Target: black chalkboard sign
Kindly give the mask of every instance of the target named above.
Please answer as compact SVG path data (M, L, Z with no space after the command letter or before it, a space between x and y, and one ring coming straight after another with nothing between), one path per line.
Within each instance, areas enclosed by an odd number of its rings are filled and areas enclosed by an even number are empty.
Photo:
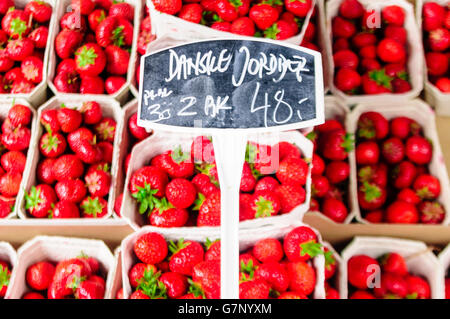
M321 55L317 52L300 47L262 39L242 40L223 39L219 40L208 40L185 44L154 52L141 58L141 82L138 121L139 126L162 130L167 125L172 130L186 130L200 127L204 130L243 129L252 129L256 131L288 130L317 125L323 122L324 112L324 100Z

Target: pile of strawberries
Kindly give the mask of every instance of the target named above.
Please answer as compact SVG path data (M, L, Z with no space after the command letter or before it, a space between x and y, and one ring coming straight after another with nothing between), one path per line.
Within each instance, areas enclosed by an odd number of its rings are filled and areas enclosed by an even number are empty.
M239 295L240 299L267 299L271 298L286 299L307 299L312 296L316 285L316 271L312 264L312 258L325 253L323 247L318 241L316 233L309 227L301 226L294 229L285 236L282 242L275 238L269 238L260 240L251 248L241 254L239 258L240 276Z
M152 34L151 19L149 14L149 10L146 5L144 8L144 18L140 25L140 30L138 38L137 47L138 56L136 68L136 72L135 76L137 85L139 86L140 80L140 60L141 56L145 55L148 47L149 43L156 39L156 36Z
M152 158L149 166L145 166L133 173L128 186L132 195L139 204L139 213L146 216L149 224L158 227L209 226L220 226L220 191L212 141L208 137L200 136L194 139L191 146L191 152L185 152L179 147L165 152Z
M331 251L326 247L324 247L325 267L325 285L326 299L340 299L340 295L338 290L336 288L338 284L337 271L338 264L336 259L332 251Z
M134 253L139 261L128 271L129 283L134 290L129 299L220 299L220 241L211 242L207 241L206 246L194 241L180 239L177 243L171 241L167 243L163 236L157 233L152 232L139 236L134 245ZM119 290L117 298L123 299L123 290Z
M26 272L26 282L28 286L32 291L25 293L21 299L103 299L105 294L105 279L101 274L99 262L94 258L83 255L79 257L65 260L56 263L48 261L41 261L29 266Z
M126 2L117 2L110 0L101 1L85 0L72 0L71 5L73 11L65 13L60 22L60 31L55 40L55 50L59 60L55 77L53 81L55 87L59 92L68 93L95 94L113 94L122 88L126 81L133 36L134 7Z
M315 127L314 131L306 136L314 143L315 151L313 155L312 180L312 196L310 208L311 211L319 211L334 221L342 224L348 216L348 189L350 170L348 162L348 152L353 149L353 136L347 133L341 123L335 119L331 119L319 126Z
M435 2L428 2L423 5L423 23L422 25L424 33L423 37L426 54L426 61L428 69L428 73L429 79L438 89L444 93L450 93L450 69L449 65L450 43L450 4L443 6Z
M382 27L374 25L375 16L380 13L373 11L368 11L356 0L344 0L339 9L339 15L334 18L332 22L333 48L333 56L335 68L335 86L341 91L350 95L363 94L404 93L411 90L406 64L408 59L407 44L407 31L404 27L405 13L401 7L394 5L384 7L381 12Z
M374 223L412 223L439 224L444 220L445 212L443 207L437 200L441 192L441 187L439 179L429 173L428 167L433 155L433 148L430 142L423 134L421 126L415 121L407 117L398 117L388 121L382 114L375 112L366 112L361 115L358 121L356 151L359 207L365 212L365 219Z
M302 154L299 148L295 145L288 142L281 142L273 146L266 145L250 142L247 147L240 187L240 221L269 217L289 213L295 208L305 202L306 198L306 192L305 187L309 171L309 164L302 158Z
M29 193L25 195L26 202L25 207L30 216L37 218L100 218L108 214L107 199L110 190L111 180L110 168L113 156L113 145L116 128L116 121L112 118L103 116L101 107L96 101L86 102L77 110L63 106L57 109L50 109L43 111L40 120L46 131L40 138L39 145L41 158L37 167L37 179L41 184L32 187Z
M49 23L52 16L53 9L49 4L44 1L29 1L23 9L16 9L13 0L5 0L0 2L0 14L2 26L0 33L0 94L8 94L31 93L37 84L41 83L43 78L44 57L49 31Z
M294 36L299 33L304 21L312 6L312 0L267 0L263 1L239 0L168 0L152 0L156 10L167 14L176 15L180 18L190 22L207 26L217 30L228 32L245 36L249 36L262 37L281 40L287 39Z
M348 269L348 281L351 289L349 295L351 299L430 299L431 296L430 287L427 281L419 276L409 273L407 265L404 258L399 253L387 253L377 260L366 255L357 255L350 258L347 265Z
M0 161L1 165L0 170L0 218L6 218L11 212L15 203L15 198L19 192L23 173L26 165L28 148L30 143L31 133L32 112L27 106L19 104L15 104L10 109L5 120L3 122L1 130L1 156Z
M138 143L151 135L151 133L148 133L144 128L137 125L137 118L138 114L135 111L128 120L127 127L128 138L130 139L129 144L128 153L123 163L123 168L125 175L128 170L129 163L131 156L131 151L134 146ZM121 216L121 208L123 196L123 192L119 195L118 195L115 201L114 210L117 216Z
M4 298L10 281L11 273L11 267L9 263L3 260L0 260L0 298Z

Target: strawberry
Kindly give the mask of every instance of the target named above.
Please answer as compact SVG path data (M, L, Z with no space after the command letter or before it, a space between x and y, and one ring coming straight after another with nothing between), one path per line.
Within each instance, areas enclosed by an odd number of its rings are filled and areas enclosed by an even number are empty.
M21 66L22 73L24 74L25 79L26 79L34 83L39 83L42 81L43 63L41 59L33 56L29 56L22 61Z
M48 217L49 214L57 200L56 194L52 187L44 184L36 186L36 187L32 186L29 194L25 194L25 209L34 217L39 218L43 218Z
M213 193L218 191L218 188L213 184L208 176L204 174L197 174L192 180L192 182L195 186L198 192L208 197L210 195Z
M72 12L68 12L63 15L60 21L60 26L61 30L67 29L68 30L78 31L81 32L85 32L87 28L86 24L86 20L85 16L81 15L78 12L74 11L70 11Z
M10 283L11 271L9 265L5 262L1 261L0 264L0 297L3 298L4 298L5 295L9 284Z
M4 153L1 157L1 165L3 169L7 172L14 172L23 173L26 163L26 156L21 152L13 151L9 151L11 152Z
M360 4L358 0L344 0L341 4L339 8L339 14L343 17L347 19L356 19L361 17L364 13L364 9L362 5Z
M252 251L255 258L262 263L276 262L274 263L280 262L283 257L283 249L280 241L274 238L266 238L268 239L259 240L253 247Z
M114 140L116 129L116 125L117 127L116 121L112 118L108 117L104 117L94 128L97 135L101 141L107 141L112 143Z
M438 198L441 192L441 188L439 179L431 175L427 174L423 174L418 176L415 180L413 184L413 188L421 199L428 199L430 200Z
M107 72L113 75L125 75L128 70L128 66L130 58L130 54L125 50L117 46L113 45L109 45L105 50L107 64L106 66Z
M278 10L274 8L274 7L270 5L265 3L261 3L253 6L250 10L249 16L260 30L266 30L271 26L278 20L279 16Z
M418 209L420 214L420 219L421 223L426 224L438 224L442 223L445 217L445 211L442 205L441 204L437 202L423 201L418 205Z
M265 280L259 279L254 280L241 282L239 285L239 299L268 299L270 291L270 286Z
M23 151L27 149L29 145L31 137L31 132L29 128L25 127L17 127L12 132L1 134L1 141L5 148L11 151Z
M151 212L149 216L149 221L152 226L159 227L167 228L176 227L181 227L185 226L188 221L189 217L189 213L186 209L173 207L173 205L167 202L168 201L164 198L160 201L155 199L155 208Z
M101 170L97 170L86 174L84 178L89 192L93 197L104 197L109 193L111 184L111 176L107 173Z
M402 26L404 25L405 17L405 13L402 7L395 5L392 5L384 7L381 13L382 14L382 18L388 25Z
M425 31L431 31L438 28L442 26L444 22L446 12L444 7L435 2L428 2L423 4L423 27Z
M273 216L277 215L281 208L280 201L276 193L269 191L260 191L262 192L255 193L252 198L250 203L250 207L254 214L254 218L260 218Z
M9 10L5 15L2 20L2 29L13 39L23 38L21 37L28 35L31 29L31 25L29 23L29 19L30 17L28 13L23 10L16 9Z
M360 49L362 48L376 45L377 41L377 37L373 33L367 32L360 32L355 35L351 40L353 45Z
M194 284L194 288L198 285L200 289L194 289L193 291L194 295L199 296L199 290L204 292L202 293L200 292L203 296L209 299L220 299L220 262L216 261L204 261L197 264L193 267L193 272L192 277Z
M154 265L150 264L141 263L137 263L128 271L128 276L131 287L136 288L138 287L145 277L145 272L151 273L155 274L157 272L157 268Z
M437 80L435 84L438 89L442 92L445 93L450 93L450 79L446 78L439 78L441 79Z
M358 128L357 133L358 137L368 139L370 140L375 139L379 140L385 138L389 132L389 123L384 117L384 116L379 113L375 112L366 112L361 115L358 121Z
M106 13L104 9L96 9L89 14L88 19L89 25L91 30L95 32L98 26L106 17Z
M20 38L16 40L11 40L6 47L6 52L9 58L13 60L14 61L24 61L24 60L32 55L34 51L34 42L28 38Z
M414 121L407 117L397 117L390 122L390 129L391 135L400 139L405 139L410 135L411 131L411 127L416 124Z
M220 240L217 240L212 242L208 239L207 238L205 245L207 249L207 250L204 257L205 261L220 261L221 251L221 247Z
M114 94L120 90L125 84L126 83L126 79L124 77L118 76L110 76L112 77L108 77L105 82L105 89L108 94Z
M329 189L330 185L328 180L326 177L317 175L313 175L312 177L312 181L311 192L313 197L316 198L320 198L324 197L327 193Z
M157 156L152 159L151 164L162 169L168 173L171 178L188 178L192 176L194 172L194 164L190 161L191 157L190 154L182 151L181 147L176 147L173 151L169 151L163 154Z
M409 203L400 201L396 201L390 205L387 209L386 214L386 218L387 222L392 223L414 224L419 221L419 214L415 206Z
M78 299L103 299L105 292L105 287L103 286L99 283L95 281L88 279L89 280L82 281L78 286L75 291L75 297Z
M359 61L358 57L353 51L349 50L342 50L337 52L333 55L333 58L335 66L335 67L340 68L355 69L358 67Z
M52 7L47 3L43 1L31 1L25 6L24 11L34 18L33 19L39 23L45 23L49 21L51 17L52 13Z
M363 217L370 223L382 223L383 221L384 211L380 210L377 210L369 212Z
M328 180L331 184L338 184L347 180L349 176L350 172L350 168L348 163L343 161L333 161L327 165L326 172L325 170L325 175Z
M397 195L397 200L403 201L408 203L416 205L420 203L421 201L420 197L416 194L416 192L409 188L403 188Z
M220 196L220 192L215 192L208 196L205 200L201 206L200 209L197 220L197 227L212 226L220 226L220 221L221 213L220 206L221 208Z
M394 167L393 173L394 181L394 186L399 189L402 189L407 188L411 186L417 174L417 169L411 162L405 161Z
M211 28L219 31L230 32L231 28L231 23L223 21L224 22L216 22L211 25Z
M430 32L428 38L428 44L431 50L437 52L445 52L450 46L450 31L445 28L439 28Z
M75 30L64 29L55 37L55 51L58 56L62 59L67 59L71 57L75 52L83 40L83 35L79 32Z
M304 294L296 292L284 292L277 298L280 299L308 299Z
M317 242L317 236L311 228L305 226L301 226L294 229L285 236L283 245L285 253L289 260L293 262L300 261L306 261L317 256L317 255L322 254L322 245Z
M164 0L152 0L156 10L160 11L160 12L168 14L173 15L180 11L182 7L182 1L180 0L168 0L170 1Z
M268 176L261 178L256 184L255 189L254 187L255 193L257 193L261 191L275 191L280 184L279 183L276 179L270 176Z
M387 253L380 258L380 264L382 267L382 271L387 273L391 273L400 276L404 276L408 274L408 270L405 259L399 254L397 253Z
M384 39L379 42L377 49L377 54L382 61L389 63L400 63L404 61L406 57L406 52L404 48L401 44L396 41L392 39Z
M280 40L284 40L289 38L295 35L295 30L290 23L283 20L279 20L273 24L268 28L264 31L264 37L272 39ZM297 0L293 0L297 2L299 1Z
M246 17L240 17L232 22L230 29L230 32L236 34L246 36L254 36L255 32L255 28L254 23L250 18Z
M348 216L348 212L346 207L343 202L342 202L338 200L329 198L331 199L325 199L322 205L322 213L334 221L338 223L343 223L347 217Z
M0 179L0 192L3 196L10 197L14 197L18 194L20 187L20 186L22 179L22 174L17 172L7 172L7 173L1 176Z
M48 158L50 159L45 159L38 164L37 171L37 177L39 181L50 185L54 183L56 180L54 176L53 170L53 166L56 161L57 160L53 159Z
M325 163L321 157L316 153L313 154L312 163L312 169L311 174L314 175L321 175L324 173L325 169Z
M426 59L428 71L428 74L434 76L440 76L446 74L447 71L449 67L449 64L447 56L445 54L437 52L430 52L426 53Z
M381 187L387 187L387 183L388 167L383 163L381 163L377 165L372 165L364 166L358 169L358 182L362 183L366 182L373 183Z
M362 165L369 165L378 163L380 155L380 150L377 143L372 141L364 141L366 142L359 143L356 147L355 154L356 152L356 160L357 164Z
M167 294L169 298L175 299L180 297L182 296L187 292L188 288L188 279L184 276L182 274L171 272L167 272L163 274L162 274L159 280L164 284L167 290Z
M174 179L167 185L166 190L166 196L170 203L172 204L177 208L187 208L193 204L197 196L196 190L193 184L189 181L185 179Z
M82 14L83 15L88 15L94 10L95 6L95 2L92 0L72 0L71 3L71 9Z
M380 269L377 260L365 255L355 255L348 260L347 269L348 280L350 284L359 289L367 289L369 284L370 284L369 279Z
M82 106L80 110L83 116L83 122L86 124L90 125L99 123L103 117L102 112L102 110L100 104L94 101L91 101L87 102L83 102Z
M359 204L362 209L369 210L374 210L378 209L383 206L386 201L387 195L385 188L382 188L375 184L367 182L365 182L359 187L358 194L358 198Z
M292 13L296 16L300 18L302 18L306 17L308 13L312 6L312 1L310 0L285 0L284 2L286 10L287 10Z
M383 156L384 160L386 160L386 162L390 164L394 164L398 163L402 161L405 155L405 148L401 139L394 137L393 137L384 141L381 147L381 152Z
M194 3L190 4L187 4L183 5L178 15L178 17L184 20L194 23L198 24L201 22L203 15L203 8L200 4Z
M57 110L57 120L60 126L61 130L65 133L70 133L76 130L81 125L82 121L82 115L79 111L74 109L70 109L62 105L62 107L61 108Z
M156 264L162 262L166 258L168 251L167 244L163 236L157 233L151 232L140 236L136 241L134 245L134 251L137 257L143 262L149 264Z
M69 201L60 201L54 206L53 210L50 214L50 218L55 218L59 219L61 218L65 219L66 218L80 218L80 215L78 207L73 203Z
M117 216L121 217L121 209L123 198L123 193L122 193L116 197L114 205L114 211L117 215Z
M118 3L113 3L111 7L109 9L109 16L114 16L132 21L134 20L134 8L131 4L124 2Z
M24 294L22 298L23 299L30 299L34 300L41 299L45 299L45 298L42 294L35 292L29 292L25 294Z
M8 118L10 122L10 124L14 127L23 126L27 126L31 123L32 115L31 111L27 106L19 104L15 104L8 112Z
M105 48L112 44L116 45L120 47L125 46L131 46L133 39L133 26L130 21L125 19L112 16L109 16L104 20L100 23L96 30L96 41L100 46Z
M294 186L300 187L306 184L307 177L309 169L309 165L302 159L293 157L289 157L280 162L276 175L279 181L283 184L288 184Z
M64 200L69 201L75 203L80 203L86 195L86 189L84 183L79 179L75 179L73 180L66 180L58 182L55 186L55 190L57 195L60 200Z
M43 261L45 262L39 262L32 265L27 269L26 274L26 282L32 289L40 291L47 290L53 278L55 271L55 267L52 263Z
M418 136L411 136L406 142L406 155L409 160L415 164L422 165L430 163L432 156L432 146L429 141L422 137Z
M343 18L339 16L333 18L332 25L332 29L333 37L349 38L353 36L357 31L355 25L350 21Z
M100 76L82 75L81 78L80 93L83 94L104 94L104 82L102 78Z
M47 157L52 158L56 158L63 154L66 148L67 144L65 139L62 134L55 132L57 133L46 133L41 137L39 147L42 154Z
M329 285L325 287L326 295L326 299L340 299L340 297L339 292L335 289L331 287Z
M87 218L101 218L107 215L108 213L108 204L106 200L100 197L87 197L82 201L80 205L82 217Z
M287 290L289 286L289 279L288 274L286 270L280 263L274 262L269 262L261 265L255 270L254 277L256 280L260 279L264 280L271 285L271 289L281 293Z
M340 161L345 160L348 156L348 152L352 150L353 146L353 138L351 134L347 134L343 129L336 129L322 135L320 139L320 148L323 156L328 159L334 161Z
M411 275L406 277L406 281L408 286L408 295L410 298L421 299L430 299L431 295L431 290L429 285L427 281L422 278L418 276L411 276Z
M79 92L80 88L80 79L77 73L75 72L63 72L59 74L54 78L54 83L55 87L59 92L68 93L74 93Z
M192 276L192 270L195 265L203 261L204 257L204 252L203 248L199 243L192 241L185 241L181 238L176 245L172 240L170 243L169 249L172 253L169 264L170 270L173 272L183 274L188 276Z
M75 55L76 71L81 75L85 75L96 76L103 72L106 65L107 56L100 46L94 43L87 43L76 50Z
M53 175L56 181L62 181L66 179L75 179L81 177L84 171L84 167L82 163L78 157L74 155L64 155L55 160L53 167Z
M408 286L406 280L401 276L395 274L389 273L383 273L381 277L380 287L375 287L373 291L376 297L382 299L400 299L405 298L408 292Z
M289 262L286 266L287 272L290 279L289 289L295 292L304 294L306 296L311 294L314 290L316 282L316 273L313 267L306 263L302 261L297 261L293 262Z
M376 297L372 294L366 291L365 291L360 290L356 291L351 295L349 299L376 299Z
M341 68L343 69L339 69L336 75L335 80L335 84L338 89L344 92L350 92L354 90L361 85L361 77L358 72L354 70L346 68Z

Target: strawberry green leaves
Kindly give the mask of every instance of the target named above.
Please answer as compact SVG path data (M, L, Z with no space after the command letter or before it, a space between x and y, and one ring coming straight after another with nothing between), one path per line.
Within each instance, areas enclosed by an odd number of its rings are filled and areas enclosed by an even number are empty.
M134 198L140 203L139 208L139 213L141 214L145 214L148 210L153 211L153 210L155 206L155 199L157 199L153 196L159 191L157 189L153 190L149 184L145 183L144 187L137 187L138 191L137 193L133 193L132 196Z
M8 286L10 281L10 273L7 268L4 268L1 264L0 266L0 288L5 287L3 286Z
M317 242L313 240L314 241L310 241L300 244L301 251L300 252L300 256L304 256L308 255L312 258L316 257L320 255L324 255L323 246L322 244Z
M42 204L42 200L40 196L41 191L39 190L34 186L32 186L32 187L29 194L25 194L25 208L28 210L32 210L36 208L41 202Z
M24 33L25 33L27 29L27 25L26 22L21 19L17 18L16 18L11 21L10 29L13 35L14 36L18 36L20 39Z
M146 295L152 299L167 299L167 294L166 287L159 279L161 275L161 272L154 273L153 270L146 270L142 278L138 280L139 286L138 284L137 290L140 290Z
M75 53L78 57L78 63L79 67L84 67L88 65L93 65L95 62L98 56L95 51L95 50L91 48L83 47L80 52Z

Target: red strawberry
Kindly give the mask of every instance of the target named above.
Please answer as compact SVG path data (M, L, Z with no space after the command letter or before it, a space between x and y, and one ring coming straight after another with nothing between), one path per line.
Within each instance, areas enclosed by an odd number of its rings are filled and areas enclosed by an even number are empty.
M439 28L430 32L428 39L428 44L431 50L437 52L445 52L450 46L450 31L444 28Z
M83 121L84 123L89 125L96 124L100 122L103 116L102 114L102 110L100 104L94 101L91 101L87 102L83 102L80 112L83 114Z
M150 264L141 263L137 263L128 271L128 276L131 287L136 288L138 287L141 282L145 279L145 273L147 272L151 274L152 275L156 273L157 269L154 265Z
M199 285L200 290L204 292L200 294L209 299L220 299L220 262L216 261L205 261L201 262L194 266L193 270L193 274L192 278L195 284ZM199 295L197 291L194 290L194 295Z
M435 2L428 2L423 5L423 27L425 31L431 31L440 27L441 27L444 22L446 12L444 7Z
M204 255L204 251L202 246L198 242L190 241L185 241L180 239L177 244L171 241L169 248L172 253L170 260L169 265L171 271L189 276L191 276L193 267L197 264L203 261Z
M419 204L418 208L420 215L420 219L421 223L428 224L438 224L442 223L445 217L445 211L443 207L440 203L436 202L424 201Z
M413 224L419 222L419 214L415 206L409 203L404 202L400 201L396 201L390 205L387 209L386 214L386 218L387 222L392 223Z
M365 182L359 187L358 194L358 198L359 204L363 210L374 210L378 209L383 206L386 201L387 195L386 189L382 188L375 184L367 182Z
M176 273L172 272L167 272L163 274L162 274L159 280L161 282L166 286L167 292L168 297L173 299L178 298L182 296L187 292L188 288L188 279L184 276L181 274Z
M360 86L361 84L361 77L358 72L354 71L356 70L345 68L341 68L343 69L339 69L336 75L335 80L335 84L338 89L344 92L350 92L354 90Z
M364 12L364 7L360 4L358 0L346 0L341 3L341 4L339 8L339 14L343 17L349 19L356 19L362 17L362 16Z
M203 15L203 8L200 4L194 3L190 4L185 4L181 9L178 15L178 17L184 20L194 23L198 24L201 22Z
M384 39L379 42L377 49L377 53L380 59L385 62L390 63L400 63L405 60L406 56L406 52L404 48L401 44L394 40L390 39Z
M356 28L354 24L350 21L338 16L334 18L333 17L332 26L333 37L348 38L352 37L356 32Z
M275 23L278 19L279 15L278 10L268 4L263 3L252 6L250 10L249 16L255 23L258 28L262 30L266 30Z
M254 23L250 18L246 17L240 17L232 22L230 30L230 32L236 34L246 36L254 36L255 32L255 28Z
M334 63L336 68L342 68L355 69L358 67L359 61L358 57L353 51L349 50L343 50L336 52L333 56Z
M175 208L164 198L160 201L155 200L155 208L151 212L149 216L149 220L150 224L156 227L170 228L173 227L181 227L185 226L189 218L189 214L187 210L182 208Z
M270 291L270 286L265 280L259 279L254 280L241 282L239 285L239 299L268 299Z
M163 236L157 233L151 232L140 236L136 241L134 245L134 251L137 257L143 262L149 264L156 264L161 262L166 258L168 251L167 244Z
M292 13L296 16L302 18L306 17L308 13L312 6L312 1L310 0L285 0L285 9Z
M103 94L104 92L104 83L103 78L99 76L83 75L81 77L80 93L83 94Z
M320 148L323 156L328 159L334 161L340 161L345 160L348 156L348 152L352 150L353 146L353 139L351 134L347 134L344 130L340 129L336 129L329 132L321 136L320 141Z
M121 195L118 195L115 201L114 206L114 211L120 218L121 216L121 209L123 198L123 193L119 194Z
M331 184L338 184L347 180L349 176L350 172L350 168L348 163L343 161L333 161L327 165L325 175L328 180Z
M77 110L68 108L63 106L63 107L57 110L57 119L62 131L65 133L70 133L74 131L80 126L82 121L82 117L81 113Z
M73 11L79 12L83 15L88 15L94 10L95 6L95 2L91 0L72 0L71 3L71 7Z
M395 274L389 273L383 273L381 277L380 287L375 287L373 291L374 291L375 296L381 299L390 298L394 299L405 298L407 294L408 290L408 286L406 280L401 276Z
M104 117L95 127L95 131L100 140L103 141L114 142L114 140L116 129L117 124L115 120L114 119L109 117Z
M405 155L405 148L403 143L400 138L393 137L384 141L381 148L382 154L387 163L391 164L395 164L401 162L403 159Z
M391 135L395 137L397 137L401 139L406 139L410 134L411 129L409 128L413 125L413 121L409 118L405 117L397 117L391 121L390 126Z
M375 112L366 112L361 115L358 121L358 128L357 135L362 138L369 139L377 139L379 140L385 138L389 132L389 123L384 116L379 113Z
M417 174L417 169L411 162L405 161L395 167L393 171L394 182L394 186L399 189L407 188L410 187L414 180Z
M7 172L7 173L1 176L0 179L0 192L3 196L10 197L15 197L18 193L20 188L20 184L22 180L22 174L17 172Z
M321 157L316 153L313 154L312 163L312 169L311 174L314 175L321 175L324 173L325 169L325 163Z
M284 292L277 298L280 299L308 299L304 294L296 292Z
M32 114L30 109L27 106L19 104L15 104L9 111L8 114L8 118L10 122L10 123L13 127L24 126L28 126L30 123L32 118Z
M96 41L100 46L105 48L112 44L116 45L120 47L125 46L131 46L133 39L133 26L130 21L125 19L112 16L109 16L104 20L100 23L96 30Z
M75 179L81 177L84 171L84 167L82 163L77 156L73 155L63 155L57 159L53 165L53 172L54 178L58 181L62 181L66 179Z
M114 94L120 90L125 84L126 83L126 79L124 77L118 76L111 76L107 78L105 82L105 89L108 94Z
M289 157L280 162L276 175L279 181L283 184L287 184L300 187L306 184L306 181L309 169L309 165L302 159L293 157Z
M351 295L349 299L376 299L376 297L370 293L366 291L365 291L360 290L356 291Z
M295 292L304 294L306 296L311 294L314 290L316 282L316 273L314 268L305 262L299 261L294 262L289 262L286 266L288 275L291 279L289 286L290 290Z
M88 19L89 25L91 30L95 32L99 24L106 18L106 14L105 10L101 9L97 9L95 10L89 14Z
M67 144L65 139L63 135L56 132L57 133L46 133L41 137L39 147L42 154L47 157L54 158L58 157L63 154L66 148Z
M80 205L82 217L87 218L101 218L107 215L108 213L108 204L106 200L100 197L87 197L82 201Z
M174 205L177 208L187 208L193 204L197 196L196 190L193 184L189 181L185 179L174 179L166 186L166 196L170 203Z
M446 78L439 78L441 79L437 80L435 84L438 89L442 92L445 93L450 93L450 79Z
M190 154L182 151L181 147L178 147L173 150L157 156L152 159L151 164L162 169L168 173L171 178L188 178L192 176L194 172L194 163L191 162L191 158Z
M276 179L270 176L265 176L267 177L264 177L258 181L255 187L255 193L262 191L275 191L278 187L280 185Z
M327 193L329 189L330 185L328 180L326 177L318 175L313 175L312 177L312 181L311 192L313 197L316 198L320 198L324 197Z
M377 38L375 34L368 32L361 32L357 34L351 39L353 44L354 45L360 49L366 47L375 45L377 42Z
M391 39L392 39L404 45L406 45L407 41L407 33L406 29L400 26L390 25L388 26L387 26L384 32L385 37Z
M410 161L416 164L421 165L427 164L431 162L432 156L432 146L430 142L424 138L419 136L414 136L409 138L406 142L406 155Z
M205 243L207 250L204 257L205 261L220 261L221 251L221 247L220 240L218 240L211 242L208 238Z
M413 187L417 194L421 199L434 199L438 198L441 192L441 188L439 179L431 175L427 174L423 174L418 176L414 182Z
M430 299L431 294L431 290L429 285L427 281L422 278L418 276L407 276L406 279L408 287L408 296L412 298L419 299Z
M95 197L104 197L109 193L111 184L111 176L107 173L101 170L97 170L89 173L85 177L86 185L90 194Z
M80 216L79 210L77 206L73 203L68 201L60 201L54 206L53 210L50 215L50 217L56 219L75 218L79 218Z
M25 208L33 217L40 218L46 218L49 214L57 200L55 192L52 187L42 184L35 187L33 185L29 193L30 194L25 194Z
M380 268L378 262L374 259L368 256L362 255L357 255L350 258L347 265L348 271L348 280L350 284L359 289L367 289L369 284L370 284L369 279L378 272L379 273Z
M75 72L62 72L58 74L57 74L54 80L54 84L56 89L60 92L67 93L76 93L80 91L80 80L79 75Z
M373 183L381 187L386 187L387 185L387 180L388 170L386 165L382 163L381 163L377 165L370 165L362 167L358 169L358 180L361 184L362 183L366 182Z
M289 286L289 281L288 274L286 270L280 263L274 262L269 262L261 265L256 269L254 275L256 280L260 279L264 280L271 285L271 289L272 289L278 292L283 292L287 290Z
M150 133L149 133L142 127L137 125L137 113L135 113L129 118L128 123L128 127L130 132L136 139L141 140L145 139L146 138L152 134Z
M350 48L350 46L349 42L347 38L338 38L334 41L333 46L333 52L337 52L341 50L345 50Z
M40 182L47 184L52 185L56 180L54 176L53 169L54 164L57 160L53 159L48 158L50 159L45 159L38 164L37 171L37 177Z
M29 22L29 14L23 10L13 9L11 11L9 7L8 10L2 20L2 29L13 39L17 39L25 36L29 33L31 29L31 25Z
M254 214L254 218L260 218L273 216L277 215L281 208L280 201L276 193L269 191L261 191L253 195L252 200L250 204L250 208L252 209Z
M160 11L160 12L168 14L173 15L180 11L180 10L182 6L182 1L180 0L168 0L170 1L164 0L152 0L156 10Z
M68 12L63 15L60 21L60 26L61 30L67 29L81 32L85 32L87 28L85 16L82 15L75 11L70 11L72 12Z
M195 186L198 192L208 197L208 196L217 191L218 191L218 188L211 182L209 177L207 175L203 174L197 174L192 180L192 182Z
M105 287L101 284L95 281L88 279L89 280L82 281L78 286L76 289L74 294L77 299L103 299L105 292Z
M403 201L408 203L416 205L420 203L421 201L420 197L416 194L416 192L409 188L403 188L397 195L397 200Z
M201 205L197 220L197 227L212 226L220 226L220 221L221 213L220 206L221 208L220 196L220 192L215 192L206 198L202 205Z
M250 166L247 162L244 162L243 170L241 180L240 187L240 191L243 192L249 192L253 191L256 185L256 179L254 176Z
M357 164L362 165L366 165L377 164L379 160L380 155L380 151L377 143L376 143L372 141L364 141L366 142L359 143L356 147L355 154L356 152L356 160Z
M211 28L219 31L230 32L231 28L231 23L224 21L222 22L216 22L211 25Z
M317 256L317 255L322 254L321 244L317 242L317 236L311 228L303 226L301 226L294 229L285 236L283 245L284 249L286 255L290 261L306 261Z
M382 12L381 12L383 20L389 25L402 26L404 25L405 17L405 13L402 7L395 5L391 5L383 8Z
M31 132L29 128L25 127L18 127L11 132L1 135L1 142L8 150L13 151L23 151L27 149L29 145L31 137Z
M83 40L83 35L79 32L74 30L64 29L55 37L55 51L58 56L62 59L67 59L71 57L75 52Z
M304 203L306 199L306 191L302 187L298 187L291 185L281 185L276 188L275 192L279 199L281 206L281 213L283 214L291 212L295 208Z
M104 69L106 65L106 56L100 46L94 43L88 43L81 47L75 52L75 56L76 70L79 74L84 75L98 76Z
M53 278L55 271L55 267L51 262L42 261L44 262L39 262L32 265L27 269L26 274L26 282L32 289L40 291L47 290Z
M283 20L278 20L278 21L264 31L264 37L272 39L280 40L284 40L289 38L295 35L295 30L290 23ZM299 0L295 0L293 1L297 1Z
M26 163L26 156L21 152L13 151L11 151L6 153L1 156L1 165L6 172L14 172L23 173Z
M336 199L329 198L329 199L324 200L321 211L324 215L328 217L334 221L338 223L343 223L347 217L348 216L348 212L346 207L343 202L340 201Z
M109 10L109 16L115 16L133 21L134 19L134 8L131 4L124 2L120 3L113 3Z
M75 203L80 203L86 195L86 189L84 183L79 179L75 179L73 180L66 180L58 182L55 186L55 190L57 195L60 200L64 200L69 201Z
M128 66L130 58L130 54L125 50L115 45L110 45L105 49L106 61L107 61L106 68L108 73L114 75L125 75L128 70Z

